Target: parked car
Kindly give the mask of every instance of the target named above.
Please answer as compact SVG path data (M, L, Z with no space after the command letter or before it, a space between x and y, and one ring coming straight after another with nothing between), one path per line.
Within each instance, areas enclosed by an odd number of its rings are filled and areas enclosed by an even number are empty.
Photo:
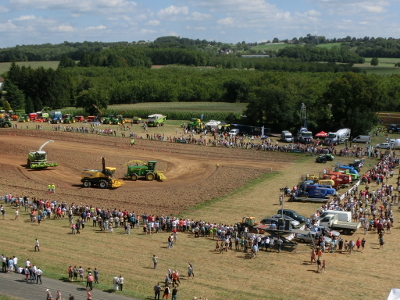
M302 216L295 211L294 210L286 209L278 209L277 214L283 214L292 218L300 222L301 223L305 223L307 219L306 217Z
M340 232L333 230L328 227L321 226L317 226L312 228L311 229L312 232L316 232L318 237L324 230L325 232L325 236L330 236L330 232L332 232L332 236L334 237L338 237L340 236Z
M273 238L275 240L275 244L276 246L276 242L280 237L283 242L282 246L282 250L291 251L295 249L297 245L297 243L282 236L276 235L271 235L270 238Z
M316 162L319 163L326 163L328 161L332 161L334 160L334 156L331 154L321 154L316 158Z
M265 218L260 221L261 224L265 225L269 225L274 224L278 225L278 220L277 218L269 217L267 218Z
M313 243L319 236L316 232L310 231L307 233L303 233L305 234L299 233L296 236L296 240L297 240L302 243ZM324 236L324 241L326 245L330 244L332 241L332 239L328 237Z
M374 147L376 148L383 149L391 149L391 144L389 143L380 143L382 144L378 144Z
M293 228L299 228L300 226L300 222L286 215L283 216L283 217L285 220L289 220ZM277 219L282 218L282 215L280 214L276 214L278 215L273 215L272 218L276 218Z

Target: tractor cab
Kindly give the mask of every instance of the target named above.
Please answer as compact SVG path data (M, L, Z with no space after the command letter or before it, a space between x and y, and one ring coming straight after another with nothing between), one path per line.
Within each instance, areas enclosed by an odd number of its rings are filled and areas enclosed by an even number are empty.
M112 167L106 167L104 171L104 173L107 177L108 176L112 178L113 177L116 170L116 168Z
M148 170L154 171L156 166L156 163L158 162L154 161L148 161L147 166L148 166Z
M46 161L47 157L47 153L44 151L33 151L32 154L33 152L34 160L37 161Z

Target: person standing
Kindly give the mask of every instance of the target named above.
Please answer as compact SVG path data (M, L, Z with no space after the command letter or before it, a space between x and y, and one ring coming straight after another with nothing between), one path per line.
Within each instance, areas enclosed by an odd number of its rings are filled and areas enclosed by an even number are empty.
M153 268L156 269L158 261L158 257L154 254L152 258L153 262Z
M93 288L93 284L94 278L91 272L89 272L87 276L87 283L86 287L90 289L91 291Z
M51 191L53 194L57 193L55 192L56 188L56 187L54 183L52 183L51 186Z
M36 251L40 252L40 245L38 239L35 239L35 248L34 246L35 253Z
M96 267L94 270L94 282L98 284L99 284L98 277L99 279L98 275L99 277L99 273Z
M71 282L74 281L73 278L73 269L71 265L68 267L68 273L69 279Z
M158 282L154 287L154 292L155 296L154 298L155 300L159 300L160 298L161 287Z
M118 282L120 291L124 290L123 289L124 279L121 274L119 278L119 284Z
M383 235L381 234L380 233L379 240L380 249L383 248L384 242Z
M37 266L36 273L36 283L37 285L40 280L40 284L42 284L41 275L42 277L43 271L38 267ZM61 296L60 299L61 300Z
M177 295L178 291L177 287L174 287L172 291L172 300L177 300Z
M56 300L62 300L61 295L61 293L58 289L56 295Z
M317 263L317 271L315 272L319 273L321 268L321 262L318 256Z
M78 270L80 281L83 282L84 280L84 269L80 266Z
M17 221L19 217L19 211L17 207L15 210L15 220Z
M365 238L363 238L361 242L361 246L362 250L361 252L363 252L366 242Z
M167 300L169 298L170 290L170 289L167 285L164 289L164 292L162 297L164 300L164 296Z
M192 263L188 262L188 278L190 277L194 278L193 266Z

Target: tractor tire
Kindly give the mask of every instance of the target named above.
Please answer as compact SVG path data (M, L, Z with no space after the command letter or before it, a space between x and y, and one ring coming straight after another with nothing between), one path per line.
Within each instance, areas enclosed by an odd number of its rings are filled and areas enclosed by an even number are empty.
M299 242L301 243L305 243L305 240L304 239L300 239Z
M31 161L27 160L27 167L30 168L30 162Z
M393 130L389 130L388 133L392 134L393 132Z
M108 187L108 185L107 181L103 180L100 180L99 185L100 188L104 189Z
M4 124L4 128L8 128L10 126L8 124Z
M91 182L87 180L83 181L83 186L84 188L88 188L91 187Z
M146 180L151 181L153 181L155 178L155 174L151 172L150 172L146 174Z
M132 174L131 177L132 181L137 181L138 179L138 175L136 174Z

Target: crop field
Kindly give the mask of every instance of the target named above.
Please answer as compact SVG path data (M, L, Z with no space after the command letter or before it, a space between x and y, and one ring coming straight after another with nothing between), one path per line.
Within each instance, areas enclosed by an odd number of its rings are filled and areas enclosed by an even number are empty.
M16 62L16 64L20 66L24 66L28 67L29 66L34 69L41 67L57 69L59 62L60 61L33 61L29 62ZM2 62L4 63L0 63L0 74L2 74L6 73L9 69L11 65L11 62Z
M189 120L192 118L201 118L202 114L205 120L209 120L213 119L218 120L224 120L229 114L233 114L240 118L247 106L247 103L234 103L212 102L161 102L154 103L150 102L148 103L114 105L109 105L107 109L103 109L103 116L114 114L118 114L123 112L124 117L130 118L137 116L145 119L149 115L157 113L166 115L168 119L175 120ZM70 113L74 115L83 115L84 111L81 109L72 107L61 109L65 113Z
M101 207L134 210L139 214L169 215L230 225L240 221L243 216L254 216L257 221L278 211L279 187L296 185L300 176L307 173L318 174L324 168L332 168L335 162L349 163L355 157L336 157L334 163L316 164L314 156L208 146L169 143L138 138L134 148L128 146L129 138L103 136L51 131L52 126L43 124L49 130L34 130L32 124L22 124L23 128L0 130L3 145L0 149L1 178L0 195L10 192L14 194L34 196L44 199L90 204ZM168 268L180 270L181 277L178 299L191 299L195 296L216 300L262 299L283 300L321 299L321 288L329 299L373 299L385 299L391 288L396 286L393 280L387 280L397 272L392 268L399 245L400 213L394 209L395 224L391 234L385 234L385 247L379 250L377 234L371 231L364 235L361 230L343 238L350 240L365 237L367 242L365 251L349 254L345 252L326 253L322 256L327 262L327 273L315 273L316 265L310 263L310 247L300 243L295 251L281 253L261 251L256 259L245 259L243 252L230 251L220 254L214 251L215 241L210 237L195 238L191 233L179 233L177 242L171 250L167 248L167 232L145 235L141 228L134 228L128 236L122 228L115 228L113 233L101 231L89 222L78 236L71 235L67 218L44 221L39 225L29 222L29 214L21 209L19 221L14 221L14 209L6 204L6 219L0 221L2 228L2 253L19 256L20 261L28 259L41 266L47 276L62 280L67 277L66 270L69 264L100 269L100 284L95 287L106 291L111 288L111 278L122 273L125 278L124 294L141 299L152 299L154 283L163 281ZM117 167L118 179L124 172L123 162L131 159L157 160L167 179L163 182L132 181L126 180L124 185L116 190L84 189L80 186L80 174L83 168L99 168L101 155L106 157L108 166ZM60 162L58 167L40 171L28 171L24 165L28 151L36 148L49 139L56 141L45 147L50 159ZM286 198L283 207L293 209L308 218L321 204L288 202ZM181 135L181 129L175 124L164 128L166 135ZM57 194L50 196L44 191L50 180L57 184ZM187 278L186 269L188 260L194 264L195 279ZM363 173L376 164L377 160L366 158ZM41 241L41 253L32 251L35 237ZM153 270L151 258L154 253L159 257L158 268ZM146 134L138 124L131 128L140 135ZM160 134L157 128L149 128L148 134ZM386 138L381 133L373 142ZM394 177L389 184L396 184ZM378 189L372 183L370 189ZM26 131L25 126L32 126Z
M380 112L378 113L377 114L378 118L382 121L383 125L398 124L400 124L400 113L394 112Z

